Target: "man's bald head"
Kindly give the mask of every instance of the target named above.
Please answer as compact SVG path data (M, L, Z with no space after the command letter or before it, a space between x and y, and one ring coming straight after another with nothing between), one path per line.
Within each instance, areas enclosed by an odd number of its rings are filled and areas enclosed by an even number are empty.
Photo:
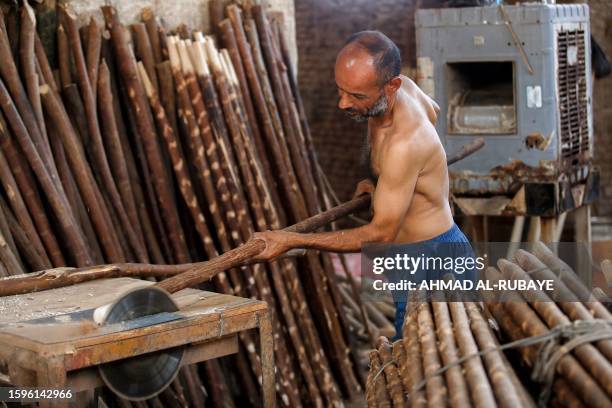
M344 51L349 51L357 47L364 51L372 58L377 77L377 82L379 86L386 84L389 80L396 76L400 75L401 67L401 58L399 50L395 43L384 34L378 31L361 31L353 34L349 37L340 53Z
M357 121L364 121L372 117L378 117L385 114L395 97L395 93L401 85L400 72L401 60L398 48L388 37L377 31L362 31L352 35L338 54L335 66L335 77L339 95L338 107L344 111Z

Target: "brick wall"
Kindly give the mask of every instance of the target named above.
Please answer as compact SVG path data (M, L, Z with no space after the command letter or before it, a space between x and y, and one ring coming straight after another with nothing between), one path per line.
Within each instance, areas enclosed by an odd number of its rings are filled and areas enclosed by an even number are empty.
M333 70L336 54L347 37L354 32L366 29L377 29L388 35L399 47L405 62L405 68L414 64L414 30L412 22L415 0L300 0L295 3L299 67L299 80L320 161L332 184L342 199L348 199L361 175L359 168L361 147L364 141L366 129L364 125L354 123L344 116L336 107L337 98ZM595 213L601 215L612 215L612 119L612 76L595 83L594 104L595 161L601 170L601 198L595 207ZM612 0L590 0L592 31L609 58L612 59ZM419 2L424 5L435 2L435 0Z

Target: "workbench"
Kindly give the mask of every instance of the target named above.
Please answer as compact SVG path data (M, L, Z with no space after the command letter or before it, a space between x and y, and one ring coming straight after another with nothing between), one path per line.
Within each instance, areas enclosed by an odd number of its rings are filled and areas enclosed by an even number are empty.
M0 298L0 368L2 379L11 384L24 387L69 388L81 396L92 395L91 390L102 384L97 368L98 365L142 354L185 346L182 366L238 352L238 332L258 328L260 336L264 406L269 407L275 404L273 353L273 340L266 302L187 288L172 295L180 310L173 319L144 327L133 327L126 323L98 326L91 317L95 308L112 302L129 290L154 283L148 281L129 278L118 278L86 282L72 286L27 294ZM46 404L54 406L67 405L54 401Z

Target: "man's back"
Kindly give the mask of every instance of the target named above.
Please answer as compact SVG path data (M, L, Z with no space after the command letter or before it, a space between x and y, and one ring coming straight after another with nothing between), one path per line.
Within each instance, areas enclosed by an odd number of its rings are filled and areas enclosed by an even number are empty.
M434 126L439 107L409 79L402 76L402 83L393 112L393 122L387 126L377 126L376 121L370 121L370 141L372 145L371 161L374 173L378 174L382 171L394 172L404 166L384 165L386 161L391 160L389 152L399 149L406 150L405 160L417 161L419 171L409 208L402 222L395 241L401 243L423 241L442 234L452 227L453 221L448 201L448 174L445 153ZM398 179L409 175L393 174Z

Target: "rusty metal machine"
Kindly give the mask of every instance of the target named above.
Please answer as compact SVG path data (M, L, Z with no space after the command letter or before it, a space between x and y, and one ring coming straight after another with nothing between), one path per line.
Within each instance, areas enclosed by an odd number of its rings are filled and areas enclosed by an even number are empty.
M436 128L447 151L453 151L477 137L485 137L486 145L483 152L450 166L450 181L456 210L460 213L475 215L533 215L550 217L592 202L598 195L598 173L591 163L593 148L589 8L583 4L564 5L525 3L520 5L418 10L416 14L418 85L442 107Z

